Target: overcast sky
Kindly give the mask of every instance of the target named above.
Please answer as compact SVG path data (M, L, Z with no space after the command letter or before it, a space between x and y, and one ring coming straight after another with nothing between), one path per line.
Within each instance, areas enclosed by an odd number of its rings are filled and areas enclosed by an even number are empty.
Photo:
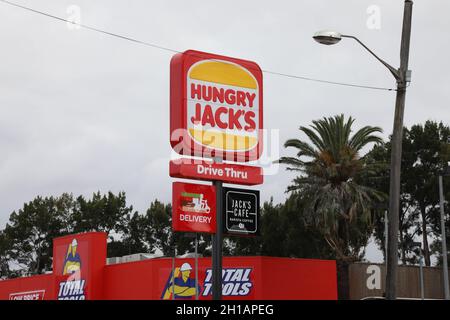
M0 228L4 227L10 214L38 195L57 196L64 192L89 196L94 192L126 191L128 202L142 213L155 198L167 202L171 201L171 179L168 175L168 163L171 152L169 141L169 63L172 53L144 46L84 29L71 29L65 23L0 3ZM81 23L181 51L193 49L256 61L263 70L344 82L394 88L395 83L390 73L354 41L346 39L336 46L321 46L310 38L316 30L331 29L357 36L392 65L398 67L403 5L401 0L228 1L60 0L10 0L64 18L72 18L74 5L80 8ZM265 73L264 78L264 124L267 129L279 129L280 147L287 138L300 137L298 126L310 124L312 120L341 113L356 117L356 128L366 125L381 126L385 139L392 131L395 92L350 88L288 78ZM450 10L450 2L446 0L416 0L414 6L410 66L412 70L412 84L408 90L404 122L407 127L429 119L450 123L450 114L447 110L450 96L448 14ZM263 201L273 196L275 203L286 198L285 189L294 175L281 168L278 173L267 176L261 189ZM272 155L291 155L292 151L278 147ZM370 248L369 256L378 261L380 255Z

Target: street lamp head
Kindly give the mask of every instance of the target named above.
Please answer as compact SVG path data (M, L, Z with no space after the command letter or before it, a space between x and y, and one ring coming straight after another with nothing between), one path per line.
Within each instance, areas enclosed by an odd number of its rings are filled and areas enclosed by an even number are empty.
M332 45L336 44L342 39L342 35L340 33L333 31L327 30L323 30L315 33L313 37L314 40L321 44L328 45Z

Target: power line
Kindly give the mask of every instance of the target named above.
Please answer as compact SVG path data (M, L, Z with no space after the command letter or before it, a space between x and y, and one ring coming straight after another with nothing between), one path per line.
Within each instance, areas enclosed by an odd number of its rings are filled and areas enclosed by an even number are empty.
M35 13L41 15L64 22L69 23L93 31L103 34L129 41L157 49L166 51L174 53L178 53L185 54L182 52L174 49L151 43L107 31L72 21L41 11L5 0L0 0L0 2ZM263 73L275 75L289 78L328 84L351 87L369 89L375 90L392 91L396 91L396 88L391 88L371 86L340 82L326 80L296 75L289 74L267 70L262 70Z
M270 71L266 70L262 70L262 72L286 77L291 78L317 82L322 83L337 85L353 87L377 90L391 91L395 91L398 89L392 88L380 87L363 85L359 85L355 84L338 82L326 80L311 78L307 77L288 74Z
M51 18L75 25L77 25L83 28L93 31L105 34L111 36L130 41L140 44L148 46L162 50L169 51L174 53L178 53L179 51L161 46L146 42L128 37L110 32L106 31L93 27L82 24L72 21L56 16L40 11L24 6L4 0L0 0L2 2L25 10L45 16Z

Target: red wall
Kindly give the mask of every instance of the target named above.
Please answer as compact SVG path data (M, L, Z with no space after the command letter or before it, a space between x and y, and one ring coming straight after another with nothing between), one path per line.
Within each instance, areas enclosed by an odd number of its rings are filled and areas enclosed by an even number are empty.
M224 299L297 299L301 300L312 299L337 299L337 289L335 261L260 257L224 257L223 268L251 268L250 281L252 286L248 295L244 296L224 296ZM102 299L131 299L135 300L150 299L156 300L161 298L166 284L171 274L172 266L172 259L168 258L155 259L105 266L103 272L103 290ZM56 299L54 288L55 278L52 274L31 277L0 281L0 299L8 299L10 293L14 293L42 289L46 290L44 299ZM204 282L206 275L205 270L210 268L211 260L207 258L199 258L199 281L202 289L200 293L204 292ZM179 267L186 261L194 267L194 259L177 259L175 266ZM201 296L200 299L210 299L210 295L206 297ZM193 272L190 277L195 277Z
M84 233L55 239L54 244L54 274L0 281L0 299L9 299L10 294L38 290L45 291L44 299L57 299L59 294L66 299L162 299L171 299L170 286L172 271L172 258L151 259L142 261L110 265L106 265L106 233ZM337 299L336 261L264 257L256 257L223 257L223 299L247 299L251 300L278 299ZM198 262L199 288L200 299L211 299L211 258L200 258ZM73 274L63 274L64 265L71 250L71 244L77 242L76 257L70 254L70 261L78 261L80 266ZM193 269L189 276L192 289L195 281L195 260L176 258L175 269L177 274L183 264ZM83 282L81 289L75 289L80 280ZM176 275L178 280L182 280L180 275ZM182 297L192 299L196 296Z
M287 258L276 258L262 257L263 281L263 295L262 299L281 299L288 300L292 299L299 300L333 300L337 299L337 281L336 264L334 260L299 259Z
M126 263L106 266L104 273L104 299L132 299L136 300L149 299L160 299L162 289L166 280L170 273L172 264L171 259L155 259L143 261ZM159 270L167 269L169 272L166 277L158 278Z
M223 268L252 268L250 278L252 285L249 295L243 296L224 296L224 299L257 299L261 300L268 299L299 299L303 300L312 299L337 299L336 261L261 257L224 257ZM150 260L107 266L104 273L104 299L160 299L167 281L171 273L172 259L168 258ZM202 289L200 293L204 292L205 269L210 268L211 262L210 258L199 258L199 281ZM194 267L194 259L176 259L176 268L188 261ZM201 296L200 299L211 299L210 295L206 297Z
M4 280L0 281L0 300L8 300L10 294L14 294L32 291L37 290L45 290L44 300L54 300L56 296L54 290L54 278L52 274L46 275L39 275L31 277L21 278L16 279Z

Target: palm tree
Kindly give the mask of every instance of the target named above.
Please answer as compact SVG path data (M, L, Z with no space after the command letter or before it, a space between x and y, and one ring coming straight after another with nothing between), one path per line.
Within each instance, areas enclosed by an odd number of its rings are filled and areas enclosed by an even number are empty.
M360 250L365 247L372 231L371 226L373 207L374 201L384 201L384 194L368 187L359 184L355 181L359 175L372 169L359 154L362 148L370 143L382 143L382 139L374 134L382 132L380 127L365 126L351 136L351 129L354 119L350 116L346 122L342 114L336 116L315 120L309 128L301 126L300 130L309 138L310 143L297 139L289 139L284 146L299 149L295 157L282 157L278 162L288 165L288 170L298 171L300 175L293 180L293 185L288 187L288 192L292 192L306 204L302 214L307 225L316 227L336 254L338 260L350 262L361 259L365 253Z

